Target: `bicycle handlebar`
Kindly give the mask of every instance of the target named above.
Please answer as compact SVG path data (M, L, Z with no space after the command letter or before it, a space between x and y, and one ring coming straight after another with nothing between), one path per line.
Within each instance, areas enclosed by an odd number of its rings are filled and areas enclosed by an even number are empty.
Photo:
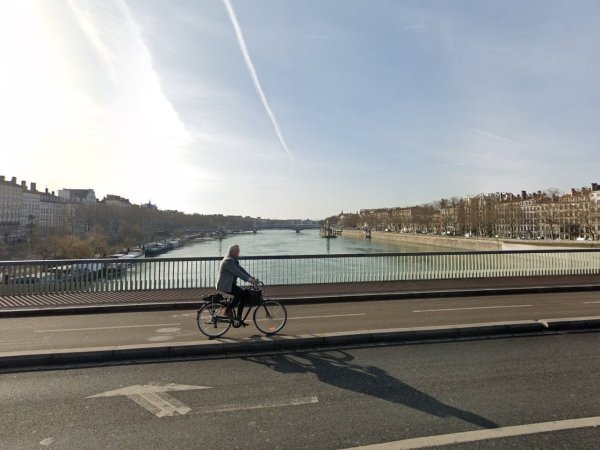
M263 288L265 285L265 283L261 281L257 278L255 279L256 283L253 285L251 285L255 288L257 288L262 286Z

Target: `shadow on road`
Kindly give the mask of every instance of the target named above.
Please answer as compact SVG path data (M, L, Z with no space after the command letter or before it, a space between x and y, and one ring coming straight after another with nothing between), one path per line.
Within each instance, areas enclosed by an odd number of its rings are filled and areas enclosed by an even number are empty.
M346 390L366 395L409 407L441 418L454 417L482 428L495 428L499 425L482 416L442 403L435 398L393 377L384 370L374 366L361 366L352 362L354 358L346 352L341 351L333 352L319 352L289 355L269 355L244 358L245 360L261 364L281 373L314 373L321 382Z

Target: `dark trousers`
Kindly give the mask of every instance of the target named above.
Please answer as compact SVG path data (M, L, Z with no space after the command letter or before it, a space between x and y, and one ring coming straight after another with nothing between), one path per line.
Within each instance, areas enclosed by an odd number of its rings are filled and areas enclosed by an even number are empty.
M228 306L232 309L237 306L238 310L237 314L240 319L242 318L242 314L245 302L250 296L250 292L246 289L240 288L237 284L233 284L232 289L230 293L233 297Z

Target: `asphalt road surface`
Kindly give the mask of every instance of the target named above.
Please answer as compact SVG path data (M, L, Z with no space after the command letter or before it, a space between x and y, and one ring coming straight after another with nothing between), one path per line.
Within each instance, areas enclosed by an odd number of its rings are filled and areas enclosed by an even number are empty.
M19 373L0 375L0 448L13 450L46 448L63 449L233 449L337 449L426 437L424 449L434 436L443 441L448 433L475 432L478 441L442 447L460 449L596 449L600 440L600 428L588 426L600 417L600 333L575 334L377 347L310 352L268 354L238 358ZM568 424L565 430L528 434L547 423ZM488 440L490 429L499 428L508 432L505 438Z
M284 330L285 334L290 335L444 325L452 325L504 321L600 316L600 293L565 293L475 297L356 302L288 306L289 320ZM24 318L0 319L0 352L30 351L50 349L66 349L100 347L104 346L191 342L206 339L198 330L195 311L173 311ZM234 339L259 335L258 329L251 325L245 329L231 329L225 337Z

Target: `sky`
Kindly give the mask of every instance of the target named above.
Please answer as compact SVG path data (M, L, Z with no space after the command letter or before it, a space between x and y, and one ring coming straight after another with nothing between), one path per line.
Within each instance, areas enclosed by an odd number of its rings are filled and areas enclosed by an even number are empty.
M136 203L151 201L163 209L283 218L317 218L362 208L410 205L448 197L487 192L533 190L557 187L565 190L599 181L600 157L600 58L600 3L594 0L343 0L0 0L0 174L36 182L43 188L94 188L98 196L117 193Z

